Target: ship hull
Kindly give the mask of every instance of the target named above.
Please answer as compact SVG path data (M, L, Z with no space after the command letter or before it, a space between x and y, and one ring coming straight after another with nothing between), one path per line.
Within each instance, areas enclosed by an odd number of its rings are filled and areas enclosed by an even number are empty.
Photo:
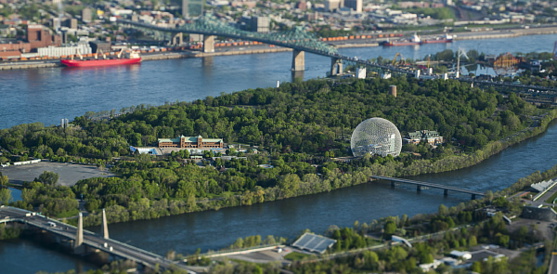
M426 40L422 41L422 44L427 44L444 43L450 43L454 40L452 39L441 39L439 40Z
M104 59L82 60L61 60L61 64L70 67L84 67L105 66L128 65L133 64L137 64L141 62L141 58L127 58L125 59Z
M384 45L382 46L409 46L418 45L421 43L417 42L386 42L382 44Z
M424 40L420 42L409 42L411 41L404 42L400 42L396 41L392 42L385 42L384 41L383 46L409 46L425 44L447 43L450 43L454 40L452 39L435 39L431 40Z

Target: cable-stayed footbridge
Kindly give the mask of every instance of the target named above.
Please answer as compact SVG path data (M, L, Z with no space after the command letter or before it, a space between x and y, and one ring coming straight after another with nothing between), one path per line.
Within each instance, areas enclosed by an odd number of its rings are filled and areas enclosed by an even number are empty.
M105 213L103 209L103 234L100 235L83 229L82 215L80 213L77 227L49 218L37 213L13 207L5 206L0 206L0 224L9 223L19 223L42 231L47 232L56 237L58 243L65 243L71 246L74 253L79 254L84 254L102 251L110 255L115 259L123 259L135 262L140 266L156 271L169 270L180 270L184 272L193 273L191 269L182 263L171 261L159 255L124 243L108 237L108 228Z

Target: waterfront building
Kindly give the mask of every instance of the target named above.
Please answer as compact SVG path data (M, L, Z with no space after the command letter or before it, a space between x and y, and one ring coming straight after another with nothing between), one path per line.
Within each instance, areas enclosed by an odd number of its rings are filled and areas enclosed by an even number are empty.
M56 46L60 46L62 41L61 36L53 34L49 29L41 25L34 24L30 24L27 28L27 40L30 44L30 49L32 50L41 47Z
M164 138L158 139L158 148L176 148L197 149L224 148L224 143L223 139L215 138L209 138L205 139L201 136L194 137L181 135L180 137L170 139Z
M39 56L61 57L67 55L80 55L88 54L92 53L92 49L88 43L83 41L76 44L59 47L50 46L38 48L37 51Z

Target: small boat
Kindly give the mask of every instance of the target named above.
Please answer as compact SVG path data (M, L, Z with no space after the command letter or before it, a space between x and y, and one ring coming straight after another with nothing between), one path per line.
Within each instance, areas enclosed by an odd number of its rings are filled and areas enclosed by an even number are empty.
M105 66L126 65L133 64L137 64L141 62L140 54L136 51L132 51L124 52L121 51L115 58L111 58L106 56L107 55L102 54L102 58L97 58L99 57L89 59L85 59L79 54L80 59L64 59L60 61L62 65L70 67L82 67Z
M402 46L419 45L421 44L421 40L419 36L416 34L414 34L412 38L409 40L403 40L391 41L387 41L383 43L383 46Z
M421 42L423 44L443 43L451 43L453 40L453 36L447 34L445 35L440 37L436 37L432 39L426 39Z

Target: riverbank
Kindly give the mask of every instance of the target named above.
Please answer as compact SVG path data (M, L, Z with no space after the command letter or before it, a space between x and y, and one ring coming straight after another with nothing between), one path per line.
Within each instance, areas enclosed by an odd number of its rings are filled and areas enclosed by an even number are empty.
M199 58L217 56L246 55L251 54L261 54L293 51L289 48L275 47L271 45L256 45L252 46L217 47L214 52L206 53L198 51L173 51L146 53L142 55L142 60L147 61L187 58ZM510 38L522 36L556 34L557 30L557 26L555 27L525 28L517 29L491 30L472 32L465 32L451 33L455 36L453 40L501 39L499 38ZM0 70L8 70L46 68L58 67L62 66L57 58L52 60L20 61L0 62ZM337 48L358 48L375 47L380 46L381 39L354 39L350 40L345 40L337 42L327 42ZM435 37L435 35L423 35L424 39Z
M209 52L208 53L195 51L162 52L148 53L142 55L142 61L150 61L174 59L189 58L197 58L218 56L242 55L271 53L293 51L289 48L274 47L262 48L253 48L245 47L247 48L229 49L223 51ZM0 62L0 70L7 70L30 69L42 68L63 67L58 60L47 60L43 61L32 61L10 62Z
M534 35L538 35L557 34L557 27L542 27L540 28L529 28L513 29L497 30L493 30L478 32L467 32L455 33L455 36L454 40L466 40L487 39L510 38L514 37Z
M151 53L142 55L142 60L146 61L159 60L173 59L188 58L195 58L217 56L241 55L254 54L258 54L271 53L293 51L289 48L272 47L254 48L247 47L243 49L241 48L229 50L229 49L223 51L221 50L214 52L201 52L193 51L175 52L171 52Z
M145 214L128 215L128 213L114 217L123 222L130 220L149 218L210 210L217 210L223 208L280 200L288 198L297 197L340 189L368 183L371 175L380 175L396 177L438 173L460 169L476 165L511 146L545 131L550 121L554 120L557 115L556 109L538 118L540 126L523 130L518 132L514 131L511 138L507 135L500 136L505 140L498 140L490 142L477 151L464 153L459 151L457 155L448 155L439 160L433 161L429 159L416 159L410 163L403 160L381 161L374 164L369 163L365 164L356 162L352 164L349 172L342 174L332 172L326 176L316 178L309 176L301 180L296 174L288 179L299 184L285 192L284 184L279 184L255 191L247 191L240 194L228 193L220 198L197 197L188 204L184 201L164 201L159 209L152 208L141 211ZM90 223L86 220L86 224L98 224L99 220L97 216L92 219ZM107 208L109 214L117 209ZM133 212L141 212L132 208L127 209ZM167 208L176 207L172 212Z

